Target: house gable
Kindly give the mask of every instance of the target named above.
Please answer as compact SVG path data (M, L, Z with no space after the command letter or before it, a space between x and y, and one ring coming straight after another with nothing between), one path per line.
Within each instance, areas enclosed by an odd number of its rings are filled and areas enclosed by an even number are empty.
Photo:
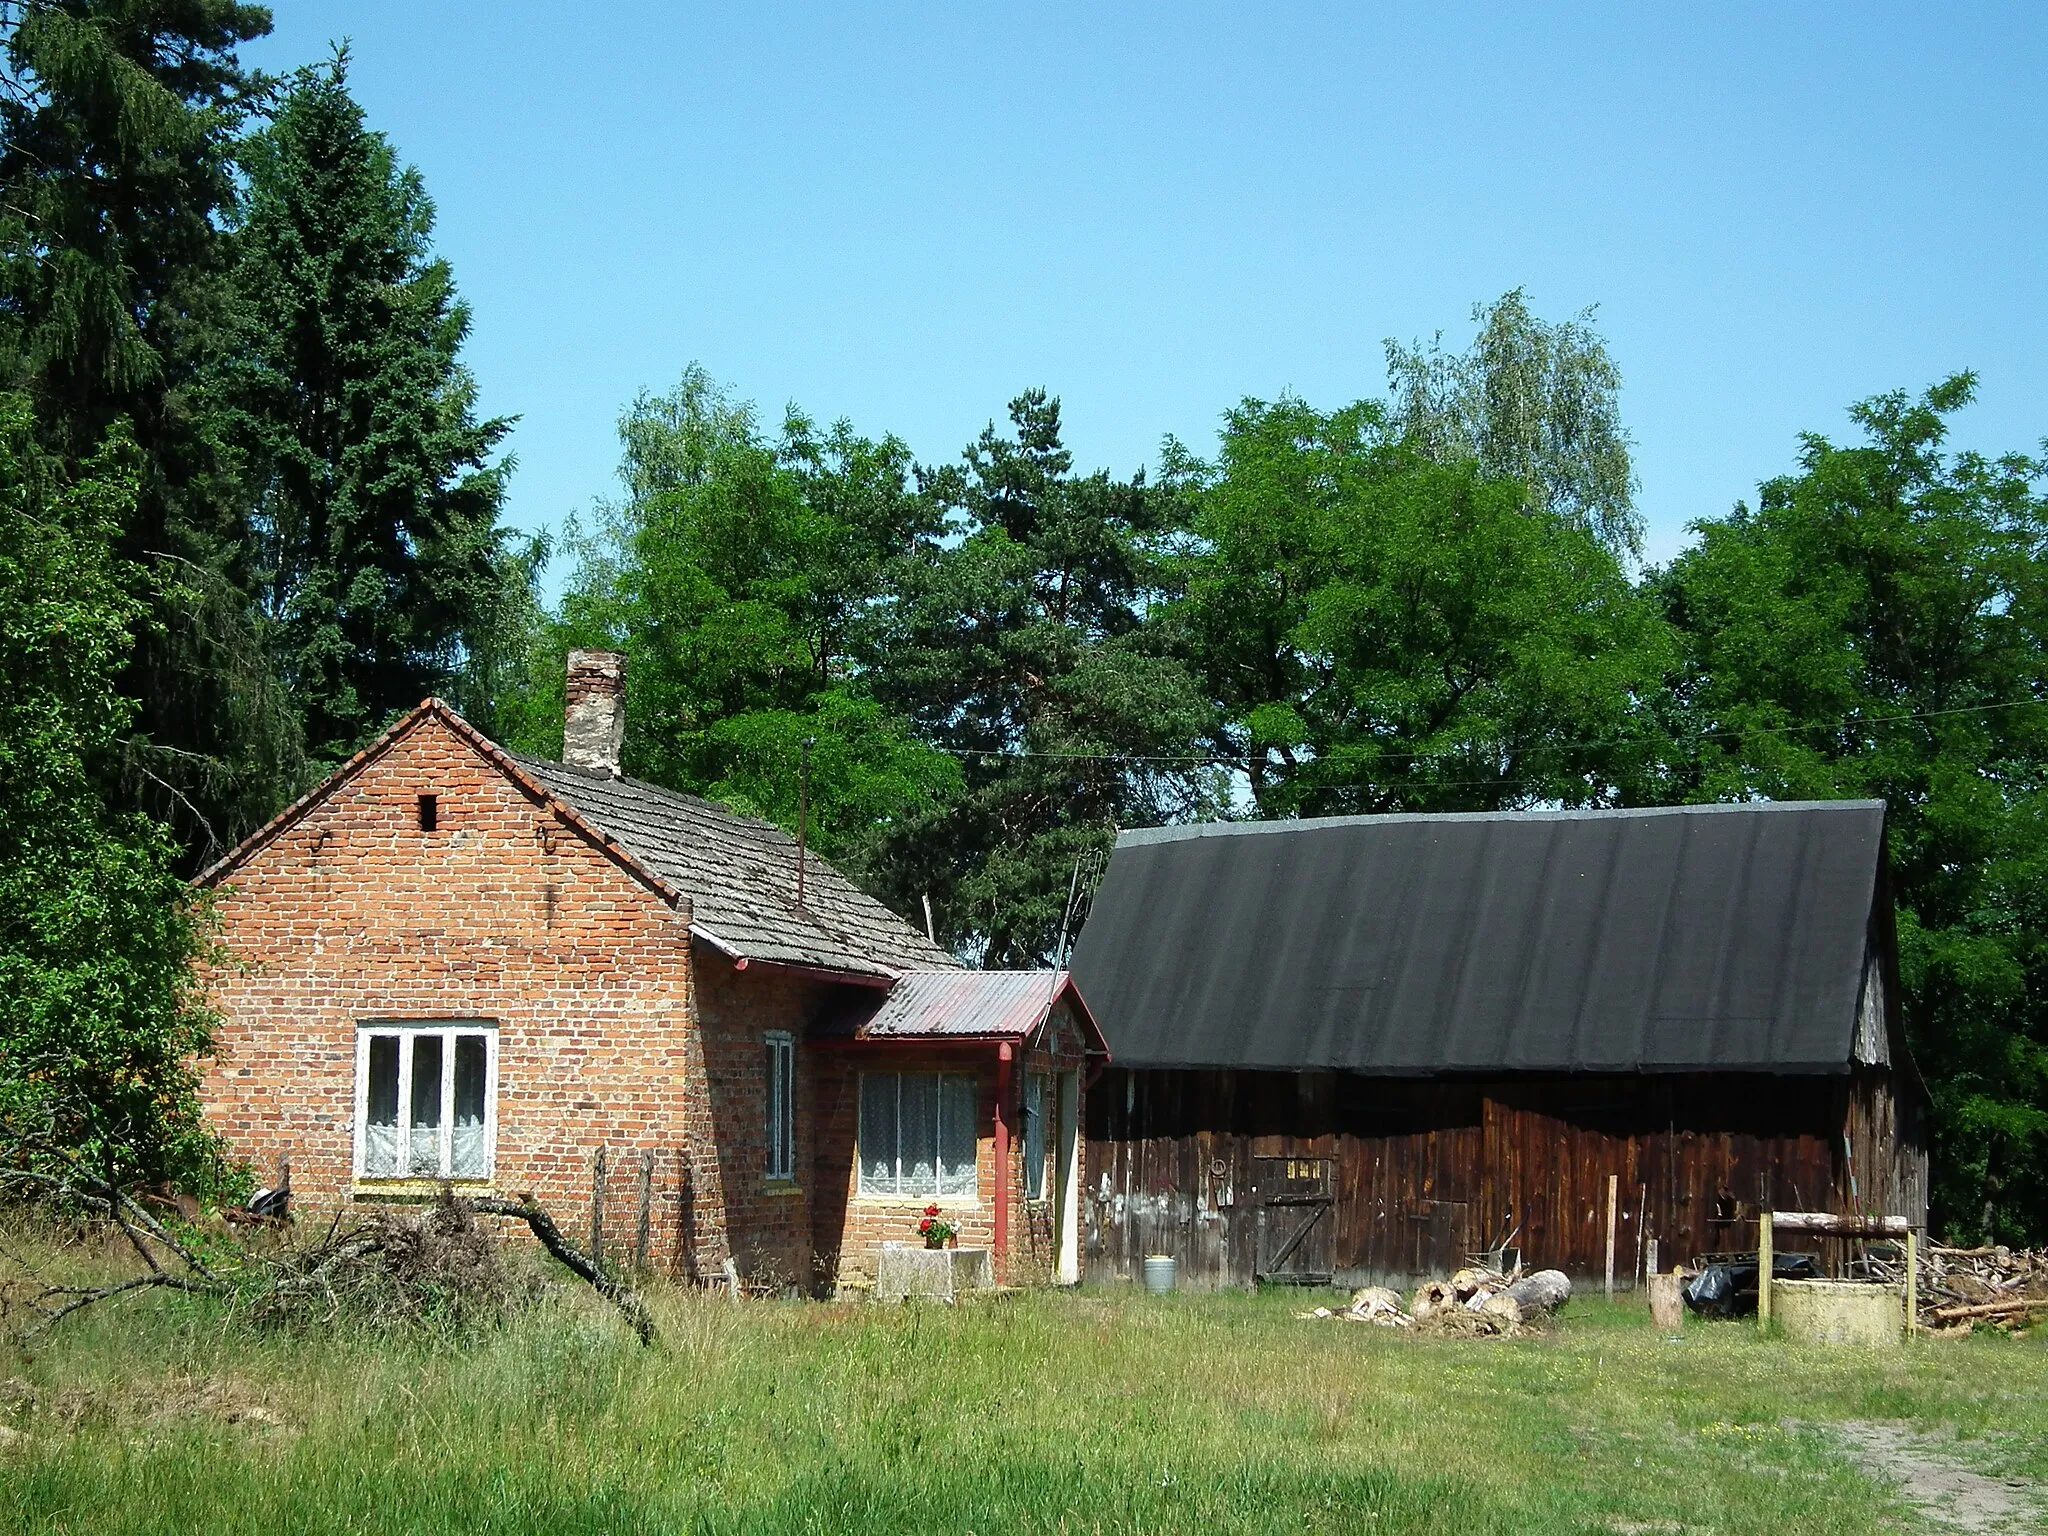
M676 1212L692 1190L699 1214L687 1240L711 1252L723 1238L722 1182L711 1144L709 1091L693 1015L695 978L687 911L507 773L463 731L430 709L417 713L213 874L225 956L205 977L223 1020L201 1090L210 1118L266 1180L287 1156L296 1198L315 1208L391 1190L363 1184L355 1161L364 1104L358 1042L380 1030L459 1024L489 1031L494 1042L496 1154L486 1183L505 1192L532 1192L556 1210L588 1207L598 1147L611 1147L622 1206L631 1210L636 1172L624 1149L643 1148L656 1159L650 1178L653 1231L665 1235L661 1263L694 1263ZM421 826L419 796L435 796L434 828Z
M430 698L392 724L378 738L197 877L196 884L212 888L239 877L246 868L282 842L289 848L288 859L321 852L336 803L360 803L360 782L367 773L377 783L376 769L395 760L408 766L401 770L409 789L382 808L394 830L402 830L408 817L419 831L420 795L435 794L437 819L442 808L437 790L420 787L432 781L432 774L419 772L420 752L427 752L438 771L461 778L476 770L457 764L467 755L497 774L543 815L536 827L536 837L551 845L561 833L582 841L672 907L686 903L682 892L612 836L540 782L530 772L438 698ZM315 829L310 844L292 835L301 828ZM559 824L560 834L554 833L548 822Z

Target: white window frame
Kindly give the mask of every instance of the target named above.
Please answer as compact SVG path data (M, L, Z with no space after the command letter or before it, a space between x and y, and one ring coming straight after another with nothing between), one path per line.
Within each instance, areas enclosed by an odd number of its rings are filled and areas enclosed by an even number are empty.
M982 1202L979 1179L980 1123L980 1082L977 1073L925 1070L891 1070L859 1073L856 1086L858 1109L855 1138L856 1198L867 1201L900 1204L936 1204L949 1208L977 1209ZM935 1183L941 1187L939 1194L901 1191L901 1081L915 1076L934 1079L934 1111L940 1118L934 1129ZM878 1189L870 1185L864 1141L868 1078L891 1077L898 1082L898 1138L897 1189ZM946 1081L965 1082L969 1111L969 1158L966 1172L972 1189L943 1192L944 1178L936 1170L943 1165L943 1149L937 1138L943 1134L944 1097Z
M767 1060L766 1113L767 1146L766 1176L769 1181L779 1183L794 1182L796 1155L796 1069L794 1036L786 1032L773 1031L764 1033Z
M359 1023L357 1032L353 1170L354 1182L381 1185L450 1181L467 1185L488 1184L494 1178L498 1114L499 1027L485 1020L370 1020ZM414 1041L429 1034L442 1039L442 1106L438 1170L432 1174L411 1172L397 1175L365 1174L371 1043L374 1038L395 1037L398 1041L398 1145L410 1151ZM457 1036L481 1036L485 1046L484 1125L485 1170L482 1174L451 1178L455 1114L454 1081Z

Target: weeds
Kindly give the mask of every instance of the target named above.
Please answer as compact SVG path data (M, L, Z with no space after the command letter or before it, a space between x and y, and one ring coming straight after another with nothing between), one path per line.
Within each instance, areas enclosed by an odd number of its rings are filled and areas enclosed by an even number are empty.
M1699 1327L1668 1345L1633 1308L1574 1301L1546 1336L1480 1344L1294 1321L1298 1296L1171 1298L1039 1294L959 1309L729 1301L683 1290L651 1293L661 1343L638 1349L586 1289L554 1285L451 1350L428 1329L251 1331L214 1298L159 1294L88 1312L6 1368L26 1384L29 1407L0 1413L20 1438L0 1453L0 1529L35 1533L249 1531L701 1532L1370 1533L1374 1536L1579 1536L1635 1532L1851 1536L1918 1518L1842 1453L1825 1426L1883 1415L1921 1425L2001 1426L2011 1437L1982 1441L2006 1475L2034 1475L2027 1459L2048 1439L2048 1353L2033 1340L1964 1339L1885 1354L1771 1344L1740 1323Z

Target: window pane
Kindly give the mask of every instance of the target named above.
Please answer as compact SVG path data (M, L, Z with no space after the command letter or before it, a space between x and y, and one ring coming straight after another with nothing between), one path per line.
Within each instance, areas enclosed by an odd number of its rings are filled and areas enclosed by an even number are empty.
M481 1178L489 1175L485 1127L487 1043L483 1035L456 1036L454 1068L454 1122L452 1130L451 1176L459 1178Z
M771 1039L766 1042L767 1098L768 1177L785 1178L790 1175L793 1161L791 1128L792 1116L792 1094L791 1069L794 1048L789 1040Z
M892 1073L867 1073L861 1078L860 1145L860 1188L864 1194L893 1194L898 1191L895 1176L898 1076Z
M778 1043L778 1059L780 1070L780 1086L778 1100L780 1111L780 1172L785 1176L792 1176L794 1171L795 1145L794 1120L795 1097L794 1062L794 1041L785 1040Z
M976 1151L977 1082L972 1076L948 1075L938 1078L940 1105L939 1145L941 1168L938 1193L951 1196L975 1196L978 1192L975 1163Z
M440 1139L442 1099L443 1041L439 1034L421 1034L414 1037L412 1063L409 1174L418 1177L436 1176L441 1172Z
M399 1172L398 1096L399 1040L394 1035L371 1036L368 1048L367 1112L364 1133L363 1171L366 1177L393 1177Z
M939 1194L938 1143L938 1078L932 1074L901 1074L899 1135L901 1194L924 1199Z
M1027 1199L1042 1199L1044 1194L1047 1132L1045 1109L1048 1099L1045 1074L1033 1072L1027 1076L1025 1139L1024 1155Z

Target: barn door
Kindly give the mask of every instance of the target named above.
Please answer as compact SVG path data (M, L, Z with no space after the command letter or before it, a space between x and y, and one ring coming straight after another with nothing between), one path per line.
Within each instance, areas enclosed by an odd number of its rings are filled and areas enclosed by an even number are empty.
M1470 1225L1470 1205L1464 1201L1422 1199L1407 1214L1412 1242L1409 1270L1415 1276L1447 1276L1465 1265L1467 1256L1473 1247Z
M1333 1226L1332 1159L1319 1157L1262 1157L1254 1160L1258 1200L1255 1279L1260 1282L1323 1285L1332 1279Z

